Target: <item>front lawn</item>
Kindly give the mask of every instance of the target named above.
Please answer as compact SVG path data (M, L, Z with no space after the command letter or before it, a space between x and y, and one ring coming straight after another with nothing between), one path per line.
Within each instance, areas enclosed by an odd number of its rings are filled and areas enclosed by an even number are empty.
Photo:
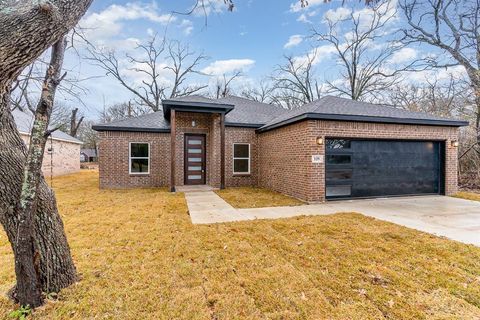
M299 200L264 188L242 187L238 187L236 188L229 188L216 191L218 195L235 208L259 208L266 207L289 206L296 206L306 204Z
M34 319L385 319L475 319L480 317L480 248L465 245L352 213L208 225L191 225L183 195L168 193L166 189L98 190L98 173L88 171L75 175L54 179L54 185L76 264L81 276L79 283L61 292L58 301L52 301L35 313ZM14 283L13 258L3 230L0 237L0 318L5 318L14 307L3 295Z

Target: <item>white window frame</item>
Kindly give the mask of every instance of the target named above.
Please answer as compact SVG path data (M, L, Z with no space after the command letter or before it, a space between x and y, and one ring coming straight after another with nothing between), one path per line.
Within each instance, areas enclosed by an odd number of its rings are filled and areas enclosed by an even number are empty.
M129 174L132 175L146 175L150 174L150 166L151 162L150 158L151 146L149 142L129 142ZM131 154L131 148L132 144L147 144L148 146L148 157L132 157ZM131 171L132 167L132 159L147 159L148 161L148 171L146 172L133 172Z
M251 173L251 144L249 143L233 143L232 156L233 156L232 169L234 175L250 175ZM237 145L248 145L248 153L249 157L248 158L244 157L235 157L235 146ZM248 172L235 172L235 160L248 160Z

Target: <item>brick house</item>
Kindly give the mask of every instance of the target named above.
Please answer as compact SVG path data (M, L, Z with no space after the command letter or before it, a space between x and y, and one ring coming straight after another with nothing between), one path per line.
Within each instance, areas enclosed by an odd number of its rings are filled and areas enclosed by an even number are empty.
M59 130L55 130L51 135L47 142L45 149L44 157L42 165L42 171L45 176L56 176L74 173L80 171L80 149L83 143L83 142ZM23 141L28 147L32 127L34 119L33 115L19 110L20 109L15 109L12 113L15 123Z
M209 185L215 188L246 186L265 187L310 202L316 202L331 199L427 194L454 194L457 190L457 143L459 127L467 125L467 122L329 96L325 97L292 111L238 97L230 97L214 100L198 96L190 96L163 101L163 110L158 112L107 124L95 125L94 129L100 132L99 163L101 188L169 187L172 192L179 185Z

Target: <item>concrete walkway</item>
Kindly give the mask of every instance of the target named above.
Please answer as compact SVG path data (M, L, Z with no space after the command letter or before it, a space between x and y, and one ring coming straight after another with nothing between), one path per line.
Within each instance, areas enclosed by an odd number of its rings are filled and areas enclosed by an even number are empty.
M235 209L212 191L206 192L189 192L185 193L191 219L193 224L205 224L249 220L285 218L306 215L323 215L341 212L356 212L379 219L466 243L480 246L480 202L466 200L442 196L426 196L339 201L329 202L321 204L307 205L292 207L276 207L245 209Z

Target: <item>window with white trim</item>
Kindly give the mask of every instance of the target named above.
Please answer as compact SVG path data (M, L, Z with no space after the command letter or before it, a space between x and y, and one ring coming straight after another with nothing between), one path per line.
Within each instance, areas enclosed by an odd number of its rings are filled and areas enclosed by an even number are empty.
M233 174L250 174L251 159L250 152L250 144L238 143L233 143Z
M129 151L129 174L149 174L150 168L150 143L144 143L130 142Z

